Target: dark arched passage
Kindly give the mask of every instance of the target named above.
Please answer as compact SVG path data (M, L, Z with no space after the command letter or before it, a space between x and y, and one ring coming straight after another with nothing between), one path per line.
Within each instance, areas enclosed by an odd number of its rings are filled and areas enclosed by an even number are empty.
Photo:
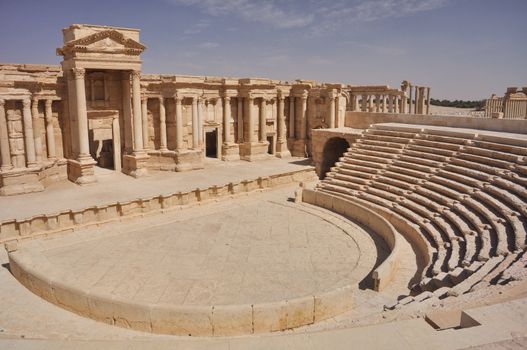
M329 139L324 146L321 165L320 174L320 179L324 179L326 175L335 164L338 160L347 150L350 146L347 140L343 138L338 137L334 137Z

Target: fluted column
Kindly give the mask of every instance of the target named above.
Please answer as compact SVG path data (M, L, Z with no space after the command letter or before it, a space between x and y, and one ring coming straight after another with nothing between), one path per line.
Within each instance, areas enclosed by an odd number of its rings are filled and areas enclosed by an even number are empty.
M164 99L163 97L159 97L159 103L160 125L160 150L162 151L166 151L167 149L167 138L166 117L166 112L164 103Z
M368 96L364 94L361 97L361 111L366 112L367 110Z
M8 134L7 124L5 110L5 100L0 99L0 144L1 170L4 171L9 170L13 167L11 162L10 149Z
M413 94L412 90L412 86L409 82L408 86L409 96L408 113L411 114L412 114Z
M225 96L227 97L224 97L224 111L223 115L224 119L223 121L224 125L223 127L224 135L224 142L227 143L232 143L233 139L231 133L231 102L230 104L231 99L229 96Z
M192 100L192 145L194 149L198 149L199 147L199 132L198 121L199 123L198 116L198 111L197 98L193 97Z
M143 143L144 149L148 149L149 145L148 124L148 111L147 106L148 98L144 96L141 100L141 105L142 125L142 129Z
M183 134L182 101L182 97L176 95L175 97L174 95L176 106L175 124L176 130L176 151L181 150L183 147Z
M48 158L51 159L56 159L56 151L55 138L53 121L52 110L52 100L48 98L45 102L45 111L46 133L47 144Z
M43 158L43 154L42 135L39 123L38 122L39 118L39 114L38 107L39 101L37 98L33 98L32 102L31 109L33 128L33 134L35 142L35 155L37 163L41 163Z
M382 95L382 112L385 113L387 112L387 99L386 95Z
M23 113L24 133L25 147L27 166L33 166L36 164L35 147L34 141L32 120L31 111L31 102L28 98L23 100Z
M259 141L261 142L265 142L266 140L266 121L267 105L267 101L264 97L263 99L262 97L261 102L259 114Z
M290 95L289 100L289 137L294 139L295 135L295 119L296 121L295 114L295 97Z
M394 113L399 113L399 99L397 95L395 95L394 97L393 95L394 105Z
M328 97L329 97L329 128L335 128L335 97L333 93L330 93Z
M134 146L134 152L139 152L143 150L143 141L142 118L141 107L140 84L140 71L132 71L132 94L133 116L133 124Z
M255 142L254 127L254 107L253 109L254 98L252 97L247 97L246 99L245 97L246 105L246 109L248 117L248 139L247 141L251 143Z

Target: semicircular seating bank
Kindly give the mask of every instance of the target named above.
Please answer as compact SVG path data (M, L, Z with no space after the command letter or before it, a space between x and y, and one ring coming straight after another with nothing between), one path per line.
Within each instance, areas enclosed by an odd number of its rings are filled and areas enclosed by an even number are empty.
M325 193L371 209L385 218L415 247L425 262L424 267L419 273L420 281L412 285L412 295L404 301L423 300L432 295L440 298L459 295L476 288L498 282L507 269L525 253L527 224L527 139L514 134L483 132L475 130L388 123L373 125L364 132L317 186L315 192ZM388 308L401 306L396 302Z

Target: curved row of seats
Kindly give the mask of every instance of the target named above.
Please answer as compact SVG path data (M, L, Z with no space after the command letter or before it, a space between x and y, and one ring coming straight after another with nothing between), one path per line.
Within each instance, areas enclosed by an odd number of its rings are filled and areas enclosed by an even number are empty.
M414 286L415 290L432 292L446 287L452 296L467 291L463 281L467 280L467 285L486 276L485 270L493 271L513 262L514 258L526 248L527 222L527 138L457 130L453 128L439 128L389 123L374 125L365 131L317 186L317 190L345 197L375 210L386 218L404 235L419 246L427 264L422 273L419 285Z

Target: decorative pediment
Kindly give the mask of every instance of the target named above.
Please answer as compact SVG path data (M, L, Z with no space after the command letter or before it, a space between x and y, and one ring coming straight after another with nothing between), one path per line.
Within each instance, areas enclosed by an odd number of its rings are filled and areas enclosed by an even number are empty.
M104 53L108 53L134 55L139 55L144 51L145 46L134 40L126 37L118 31L113 29L109 29L92 34L85 37L67 42L62 49L58 49L58 53L61 55L72 52Z

